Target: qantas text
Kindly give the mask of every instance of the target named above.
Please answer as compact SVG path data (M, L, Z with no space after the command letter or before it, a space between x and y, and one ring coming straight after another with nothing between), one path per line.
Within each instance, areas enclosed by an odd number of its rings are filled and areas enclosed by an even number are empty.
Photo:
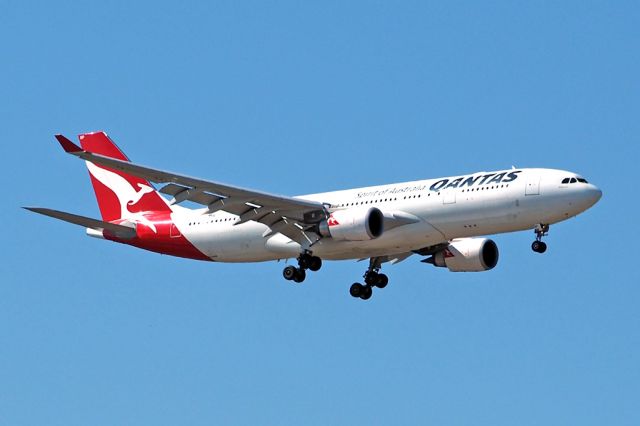
M375 190L356 193L357 198L374 197L423 191L428 189L436 192L451 188L461 188L501 183L502 184L512 182L518 178L518 174L523 171L518 170L507 172L482 174L473 176L467 176L449 179L443 179L434 183L429 187L422 184L408 186L388 188L381 190Z
M454 180L444 179L440 180L431 185L429 189L432 191L439 191L451 188L456 188L471 187L475 185L484 185L506 183L512 182L518 178L518 174L522 171L510 171L512 172L492 173L481 175L455 178Z

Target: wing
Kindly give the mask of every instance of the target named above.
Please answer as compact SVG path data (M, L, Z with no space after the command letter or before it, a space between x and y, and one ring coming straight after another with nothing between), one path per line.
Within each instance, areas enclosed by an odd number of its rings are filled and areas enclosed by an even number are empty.
M320 237L310 235L310 230L315 224L328 217L327 206L320 202L305 200L297 198L277 195L183 175L153 168L85 151L62 135L56 135L56 138L66 152L95 164L137 176L158 184L165 184L158 190L162 193L172 196L171 204L189 201L206 206L205 214L221 210L240 216L239 224L252 220L263 223L276 232L280 232L299 242L306 240L311 245Z

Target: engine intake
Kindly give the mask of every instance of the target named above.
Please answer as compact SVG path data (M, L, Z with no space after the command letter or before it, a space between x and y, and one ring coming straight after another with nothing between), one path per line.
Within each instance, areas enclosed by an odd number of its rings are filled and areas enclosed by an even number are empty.
M364 241L374 239L380 237L384 231L384 215L380 210L374 207L368 208L359 208L334 211L327 220L321 221L318 225L319 232L322 236L331 237L337 240L354 241Z
M495 242L490 239L484 238L464 238L452 240L450 244L443 250L436 253L426 261L437 267L446 267L453 272L475 272L484 271L492 269L497 265L499 257L499 251Z

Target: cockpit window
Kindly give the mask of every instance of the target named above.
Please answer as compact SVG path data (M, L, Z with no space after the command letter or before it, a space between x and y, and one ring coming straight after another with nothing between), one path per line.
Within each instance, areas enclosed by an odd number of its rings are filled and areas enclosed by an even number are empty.
M571 184L579 182L582 183L588 183L587 180L581 177L566 177L568 178L564 178L561 183L564 184Z

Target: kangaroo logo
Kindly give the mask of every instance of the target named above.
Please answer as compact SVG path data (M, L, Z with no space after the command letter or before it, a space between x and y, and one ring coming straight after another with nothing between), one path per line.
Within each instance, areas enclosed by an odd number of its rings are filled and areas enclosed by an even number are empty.
M144 224L157 233L155 225L144 216L141 212L133 213L128 210L128 206L132 206L138 203L145 194L155 191L152 187L139 183L137 185L139 189L137 190L124 178L118 174L99 167L90 162L86 162L88 168L91 175L112 191L118 199L121 211L120 218L139 222Z

